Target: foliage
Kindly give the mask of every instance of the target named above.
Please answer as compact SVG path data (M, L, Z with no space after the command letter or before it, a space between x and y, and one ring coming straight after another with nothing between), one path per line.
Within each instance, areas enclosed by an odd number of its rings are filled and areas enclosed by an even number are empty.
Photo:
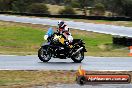
M49 14L48 8L45 4L41 3L35 3L31 4L28 8L28 12L35 13L44 13Z
M0 11L7 11L11 10L11 4L12 0L0 0Z
M28 6L34 3L39 3L44 1L42 0L13 0L12 5L12 10L16 12L26 12L28 10Z
M75 8L79 8L80 4L77 2L73 1L72 3L71 1L71 6Z
M15 0L12 4L12 10L16 12L25 12L27 10L27 6L31 4L32 3L27 0Z
M105 8L103 4L99 3L95 5L93 9L91 9L90 14L91 15L101 16L105 14Z
M42 3L47 4L45 3L54 4L68 6L72 7L79 8L82 10L84 15L87 15L87 11L88 7L93 7L97 4L100 3L104 5L106 11L112 12L112 15L115 16L131 16L132 18L132 9L131 11L132 5L132 0L0 0L0 11L11 11L20 12L24 12L28 11L28 7L32 4L35 3Z
M60 10L58 13L61 14L66 14L71 15L76 14L73 8L68 6L65 6L65 8Z

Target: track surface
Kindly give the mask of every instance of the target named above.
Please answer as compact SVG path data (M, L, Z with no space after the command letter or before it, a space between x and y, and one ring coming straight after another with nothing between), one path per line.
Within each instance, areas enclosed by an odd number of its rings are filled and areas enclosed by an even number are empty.
M132 71L132 58L130 57L85 57L85 59L81 62L83 63L72 63L74 62L70 59L64 59L52 58L48 63L44 63L39 60L37 56L33 55L35 56L2 56L1 54L0 59L0 70L78 70L78 68L81 64L83 68L83 69L93 71Z
M125 36L132 37L132 27L116 26L112 25L98 24L89 23L79 22L70 21L66 21L66 22L70 28L72 28L82 30L91 31L95 32L108 34L115 35ZM58 21L59 20L53 20L46 18L34 18L24 17L20 16L22 17L15 16L11 16L7 15L9 16L4 15L0 15L0 20L5 21L11 21L16 22L27 23L38 24L49 25L56 26Z
M77 84L62 84L58 85L54 86L56 85L53 86L49 86L49 88L132 88L132 84L103 84L89 85L85 85L81 86ZM44 87L37 87L39 88L46 88ZM35 88L36 88L36 87L32 87Z

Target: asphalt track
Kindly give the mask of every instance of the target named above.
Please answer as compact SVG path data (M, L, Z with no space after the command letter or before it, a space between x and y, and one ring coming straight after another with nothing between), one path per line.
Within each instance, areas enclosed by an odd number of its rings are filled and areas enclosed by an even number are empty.
M116 26L112 25L98 24L89 23L79 22L75 22L71 20L72 21L66 21L66 22L70 28L72 28L82 30L91 31L95 32L108 34L115 35L125 36L132 37L132 27ZM19 22L23 23L27 23L38 24L49 25L56 26L58 21L59 20L54 20L47 18L37 18L39 17L34 18L19 16L0 15L0 20L5 21Z
M102 84L88 85L83 85L83 86L76 84L60 84L58 85L48 86L48 88L132 88L132 84ZM47 88L45 87L37 86L39 87L31 87L34 88Z
M44 63L40 61L36 55L28 56L8 56L10 55L6 56L2 55L0 57L0 70L78 70L78 68L81 64L83 68L84 69L90 71L132 71L132 58L130 57L91 57L89 56L85 57L85 59L81 62L83 63L72 63L74 62L70 59L64 59L52 58L48 63Z
M85 57L85 58L82 63L78 64L77 63L73 63L73 61L69 59L64 60L58 59L56 59L52 58L50 62L46 63L41 62L38 58L38 57L34 55L32 56L13 56L7 55L9 56L1 55L0 58L0 70L77 70L80 65L82 65L83 69L93 71L112 71L132 71L132 58L130 57L108 57ZM41 86L28 87L31 88L132 88L132 84L101 84L87 85L81 86L77 84L55 84L53 85L49 85L46 87L39 85Z

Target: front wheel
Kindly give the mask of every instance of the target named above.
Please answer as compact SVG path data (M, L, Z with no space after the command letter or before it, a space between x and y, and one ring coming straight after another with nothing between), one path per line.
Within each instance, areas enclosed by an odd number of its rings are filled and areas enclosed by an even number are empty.
M38 56L40 60L44 62L48 62L51 58L51 54L48 49L46 49L42 47L38 50Z
M84 58L84 52L83 51L79 51L79 52L71 57L72 60L76 63L81 63L81 62Z

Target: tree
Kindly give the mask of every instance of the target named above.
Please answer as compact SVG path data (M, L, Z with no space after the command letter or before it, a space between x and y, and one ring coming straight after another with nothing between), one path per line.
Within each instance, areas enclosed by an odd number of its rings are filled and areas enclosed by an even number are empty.
M105 8L103 4L101 3L99 3L95 5L94 8L91 9L90 14L90 15L103 16L105 13Z
M27 7L33 3L40 3L44 1L42 0L14 0L12 4L12 10L18 12L25 12L29 9Z
M12 0L0 0L0 11L7 11L11 10L11 6Z
M58 13L60 14L64 14L71 15L76 14L73 8L68 6L65 6L65 8L60 10Z
M64 0L65 5L67 6L71 5L72 1L73 0Z
M113 16L117 16L120 15L118 16L124 15L123 9L124 1L126 0L102 0L100 1L98 0L98 2L102 3L105 5L106 10L111 11L113 14ZM101 2L101 1L102 1L103 2Z
M131 11L132 5L132 0L124 0L123 8L123 12L125 16L129 16L132 17L132 9Z
M78 2L74 1L73 1L69 4L67 5L70 5L75 8L80 8L80 4Z
M106 5L105 3L107 10L108 10L112 12L114 17L114 15L121 16L132 16L132 9L131 11L132 5L132 0L110 0L108 1L109 0L105 1ZM116 13L116 14L115 15L115 13Z
M82 10L83 10L83 14L86 15L87 15L87 12L88 0L78 0L80 4L81 5L79 5Z
M33 13L42 13L49 14L48 7L43 3L35 3L31 4L28 8L28 12Z
M87 15L88 6L93 6L93 4L94 0L73 0L71 5L74 7L76 7L80 8L83 12L84 15Z

